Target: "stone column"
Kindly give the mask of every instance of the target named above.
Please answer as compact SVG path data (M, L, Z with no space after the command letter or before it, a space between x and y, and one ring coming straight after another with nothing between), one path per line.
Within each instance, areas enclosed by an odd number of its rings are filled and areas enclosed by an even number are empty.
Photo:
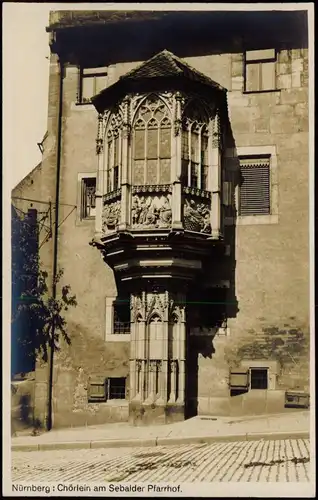
M103 115L99 113L98 118L98 129L96 141L97 167L96 192L96 208L95 227L95 231L98 235L102 233L102 217L103 205L104 183L103 158Z
M176 94L174 101L174 117L175 115L174 127L172 163L172 185L173 183L172 192L172 228L179 229L183 227L182 220L182 200L181 171L182 166L181 163L181 144L182 124L181 120L182 116L182 111L181 107L182 95Z
M218 239L221 235L221 146L220 141L221 137L220 132L220 119L218 111L213 122L212 139L211 166L211 185L210 187L212 192L211 203L211 217L212 239Z
M130 135L129 112L129 100L127 97L123 102L123 110L124 120L122 131L122 139L121 162L121 206L120 219L118 227L119 230L125 230L130 222L130 188L128 175L129 163L129 145Z
M170 382L171 386L170 390L169 403L175 403L176 401L176 386L177 366L177 360L169 360L170 370L169 368L170 376Z

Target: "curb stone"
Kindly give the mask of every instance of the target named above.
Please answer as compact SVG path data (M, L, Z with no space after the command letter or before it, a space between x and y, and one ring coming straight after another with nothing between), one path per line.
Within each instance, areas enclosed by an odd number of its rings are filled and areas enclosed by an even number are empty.
M45 451L63 449L67 449L71 450L80 449L115 448L122 447L148 447L163 446L183 444L211 444L218 441L228 442L239 441L268 440L299 439L309 439L310 435L309 431L296 431L292 432L283 431L279 432L257 433L245 433L229 435L200 436L161 437L146 439L114 439L98 440L82 442L68 442L18 445L12 444L11 451L22 451L26 452L37 451Z

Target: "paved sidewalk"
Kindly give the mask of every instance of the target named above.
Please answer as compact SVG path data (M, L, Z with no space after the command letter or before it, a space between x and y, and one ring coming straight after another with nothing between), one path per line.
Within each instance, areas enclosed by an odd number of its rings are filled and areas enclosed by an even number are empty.
M280 414L243 417L222 417L198 416L185 421L167 425L138 427L125 423L117 423L75 428L70 428L50 431L37 436L23 436L13 437L11 441L13 451L29 451L57 449L79 449L84 448L150 446L191 443L211 443L217 441L239 441L268 439L308 438L310 426L310 411L305 411Z

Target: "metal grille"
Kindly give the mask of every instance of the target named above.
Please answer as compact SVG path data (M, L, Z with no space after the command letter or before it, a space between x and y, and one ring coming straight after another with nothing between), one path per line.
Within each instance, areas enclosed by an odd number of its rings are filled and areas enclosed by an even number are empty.
M270 165L269 158L265 160L245 161L241 161L240 169L241 173L241 181L239 193L239 215L245 216L252 215L263 215L270 214Z
M121 378L108 378L108 399L125 399L126 381L127 380L123 377L119 377Z
M130 334L130 303L129 298L117 299L114 304L114 334Z

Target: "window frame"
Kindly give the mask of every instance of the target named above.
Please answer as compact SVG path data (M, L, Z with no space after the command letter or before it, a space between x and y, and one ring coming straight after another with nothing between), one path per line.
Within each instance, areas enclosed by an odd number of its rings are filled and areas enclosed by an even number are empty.
M271 214L269 215L236 216L235 218L231 217L226 217L224 223L227 225L236 225L238 226L253 225L279 224L278 182L278 162L276 145L269 145L265 146L255 146L239 147L234 150L235 157L248 157L246 156L255 157L265 155L270 155L270 192ZM235 208L237 213L238 206L239 186L236 184L234 197L235 201ZM233 159L233 151L226 151L226 158L230 158Z
M91 172L89 173L79 173L78 176L78 184L77 207L77 221L82 224L85 223L92 222L90 221L95 221L96 217L96 214L87 217L83 216L83 183L88 179L95 179L95 192L97 188L97 173L95 172ZM96 204L95 206L95 211L96 209Z
M245 213L241 213L241 207L242 203L241 198L241 192L242 186L239 182L238 190L237 209L238 217L256 217L271 216L271 160L270 156L266 155L261 155L259 156L253 156L255 157L247 156L245 157L241 156L239 157L240 169L240 180L242 180L242 167L245 166L241 163L245 162L245 165L251 168L257 168L261 167L261 163L265 160L266 161L265 165L268 166L268 186L269 192L268 194L269 198L269 202L268 213L264 212L265 213L253 213L249 214Z
M122 400L120 401L126 400L127 381L127 377L108 377L107 379L106 386L106 390L107 400L113 401L116 400ZM121 386L120 386L123 390L124 397L111 397L113 388L111 387L111 383L115 381L116 380L123 380L125 385Z
M94 80L93 89L94 87L94 92L92 97L96 94L95 89L96 91L96 80L98 77L105 78L106 76L105 88L107 85L108 68L105 66L96 67L90 68L86 66L80 65L78 68L78 82L77 105L87 105L91 104L91 98L83 98L83 80L86 79L93 78ZM96 71L91 73L84 74L85 70L98 70ZM104 69L105 67L105 71L98 71L100 69Z
M123 334L124 333L115 333L114 328L114 304L118 296L106 296L105 299L105 342L130 342L131 336L131 332Z
M193 121L185 125L184 123L182 128L181 149L182 175L182 182L186 187L190 187L204 191L209 191L210 161L210 156L211 138L210 127L208 123L200 123ZM206 140L206 146L207 164L203 164L203 151L202 147L203 143L203 136ZM196 144L196 150L193 152L193 137L197 135ZM185 156L183 145L187 144L187 152ZM196 179L196 185L192 182L195 177ZM196 174L193 172L196 167Z
M171 180L172 163L173 155L173 143L174 139L173 132L173 123L169 106L159 94L154 93L143 99L135 113L133 121L132 132L132 139L130 147L131 169L131 185L163 185L170 184ZM159 120L156 116L157 109L153 110L151 107L151 97L156 97L158 103L164 106L165 112L163 117ZM156 162L156 181L152 182L148 179L149 162ZM161 137L162 131L168 131L169 143L169 153L163 150ZM136 151L136 138L137 132L143 132L143 152ZM156 140L156 153L150 151L150 143L148 139L150 132L155 132L157 137ZM161 179L164 170L162 166L164 161L169 162L169 170L170 174L164 183ZM142 182L136 182L135 172L138 161L143 169ZM142 109L147 106L152 116L145 119L142 113Z
M249 390L266 390L266 392L269 388L269 368L267 367L258 367L254 366L256 367L250 367L249 370L249 382L250 380L249 386ZM266 387L253 387L253 372L266 372Z
M277 53L278 55L277 49L259 49L260 52L264 51L273 50L275 55L272 57L261 57L253 59L248 60L246 55L250 52L253 52L253 50L245 50L243 53L243 73L244 79L243 94L274 92L281 90L277 88ZM261 78L262 72L262 64L275 62L274 71L274 88L270 89L263 89L261 88L250 90L247 89L247 67L253 65L258 65L259 69L259 88L262 84Z
M113 302L113 329L114 335L130 335L131 331L130 314L130 300L129 298L125 298L117 297ZM116 318L118 318L118 312L117 307L123 306L123 302L126 302L126 300L128 305L129 321L120 321L122 320Z

